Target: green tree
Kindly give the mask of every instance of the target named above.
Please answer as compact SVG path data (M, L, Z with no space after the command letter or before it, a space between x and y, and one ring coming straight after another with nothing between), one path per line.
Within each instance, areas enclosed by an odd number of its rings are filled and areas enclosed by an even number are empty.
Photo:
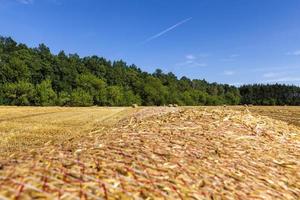
M225 94L225 100L226 104L232 105L236 105L240 103L240 99L239 95L237 95L231 92L229 92Z
M55 105L57 96L53 89L52 90L52 85L50 80L48 79L41 82L41 83L36 86L36 105L47 106L51 105Z
M82 89L76 89L71 93L70 100L70 105L73 106L89 106L93 105L93 98L90 94L90 93L85 91Z
M70 94L67 92L63 91L59 93L56 103L56 105L63 106L71 105L71 94Z
M211 105L213 106L220 105L224 104L224 102L223 98L215 95L216 96L208 96L206 100L206 105Z
M2 88L3 95L3 100L5 104L16 105L22 106L21 105L25 106L33 104L35 95L35 91L34 86L30 83L23 81L18 81L20 82L12 83L5 83Z
M82 74L77 77L76 81L76 85L77 87L82 89L85 91L89 92L92 97L93 95L93 100L94 104L101 105L105 105L105 104L107 100L106 95L107 97L106 84L103 80L102 80L98 78L94 75L89 73L85 74Z
M150 77L148 77L144 86L143 93L144 91L144 101L146 105L163 105L167 103L167 101L168 91L166 86L164 86L158 78Z
M184 103L184 105L188 105L193 106L191 105L196 105L196 103L192 97L190 92L188 91L186 91L182 93L181 96L182 100Z
M127 91L124 92L123 100L123 104L121 105L128 106L129 106L133 104L141 105L142 101L141 103L141 97L138 95L136 95L132 92L134 91L129 90Z
M81 57L76 54L66 54L62 50L58 55L54 55L46 45L42 44L35 48L30 48L23 44L19 44L11 38L0 37L0 104L23 105L62 105L66 106L71 105L83 106L90 105L102 105L121 106L136 103L144 105L162 105L166 104L195 105L245 104L266 105L300 105L300 87L291 85L284 85L280 84L266 85L258 84L241 86L239 88L225 84L210 83L205 80L196 79L192 80L186 77L178 78L172 73L164 73L162 70L158 69L153 73L144 72L135 65L127 65L123 60L112 62L101 57L95 56ZM54 93L58 94L56 99L53 103Z
M117 86L111 86L107 87L107 105L112 106L118 106L123 105L125 104L123 92L121 87Z

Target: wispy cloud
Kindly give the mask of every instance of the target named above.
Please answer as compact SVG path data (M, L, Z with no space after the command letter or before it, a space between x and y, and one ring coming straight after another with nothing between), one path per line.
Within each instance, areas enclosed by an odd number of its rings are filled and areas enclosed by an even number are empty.
M179 66L183 66L198 67L196 66L200 67L204 67L208 65L205 63L197 62L193 60L187 60L184 62L178 63L175 65Z
M202 53L200 54L188 54L184 57L186 57L186 59L194 60L200 58L206 58L210 56L210 54L206 53Z
M295 75L295 74L299 74L298 71L287 71L283 70L285 71L271 71L263 74L262 77L267 79L263 80L264 83L268 83L285 82L296 82L300 81L300 76Z
M239 87L245 84L246 83L237 82L233 82L235 83L230 83L228 84L234 86Z
M17 2L24 4L33 4L34 2L34 0L17 0Z
M193 54L189 54L185 56L187 60L195 60L196 58Z
M262 81L265 83L269 83L284 82L295 82L300 81L300 76L284 76L286 77L281 77L273 79L267 80Z
M300 68L299 66L284 66L282 67L269 67L255 68L251 69L251 71L256 72L270 72L270 71L272 72L277 71L275 72L279 71L279 72L291 70L299 70Z
M299 56L300 56L300 50L298 50L291 52L287 52L286 55Z
M207 66L207 64L199 61L197 57L198 56L196 56L193 54L189 54L185 55L185 61L180 63L175 64L178 66L182 66L197 67L203 67Z
M193 19L192 18L188 18L186 19L185 19L179 22L174 25L173 25L158 33L148 38L141 43L141 44L145 44L155 39L156 39L169 32L180 26L189 21Z
M268 78L272 78L282 76L283 73L281 72L266 72L268 73L264 73L263 76L263 77Z
M224 75L229 76L231 76L235 74L236 72L232 70L225 70L224 73Z

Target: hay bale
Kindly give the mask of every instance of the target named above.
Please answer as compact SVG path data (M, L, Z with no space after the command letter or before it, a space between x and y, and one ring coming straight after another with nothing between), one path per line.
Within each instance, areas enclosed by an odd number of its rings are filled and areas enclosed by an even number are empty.
M173 104L173 107L178 107L178 105L177 104Z
M168 107L173 107L173 104L169 104Z

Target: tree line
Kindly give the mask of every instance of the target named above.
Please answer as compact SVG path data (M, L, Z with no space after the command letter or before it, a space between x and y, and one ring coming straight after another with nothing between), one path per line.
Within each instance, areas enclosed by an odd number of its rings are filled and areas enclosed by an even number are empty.
M105 106L128 106L134 104L150 106L153 105L165 105L169 104L188 105L221 105L223 104L234 105L242 103L255 104L278 104L282 102L276 99L282 96L278 94L291 86L280 85L281 90L277 90L278 86L269 85L265 87L276 89L267 90L279 95L275 96L272 94L275 101L258 101L261 97L269 99L270 96L257 95L263 91L256 89L257 85L249 86L244 86L240 88L226 84L209 83L205 80L194 79L192 80L186 77L178 78L171 72L165 73L158 69L153 73L144 72L135 65L128 65L121 60L112 62L101 57L95 56L81 57L76 54L71 54L67 55L63 50L56 55L52 54L49 48L45 45L41 44L36 48L30 48L23 44L15 42L11 37L0 37L0 105L19 105L50 106L54 105L63 106L90 106L94 105ZM299 96L290 98L293 100L283 104L289 104L294 105L299 104ZM298 90L292 94L299 93L299 88L292 86Z
M264 84L255 84L253 85L246 85L242 86L239 88L241 96L241 103L245 104L262 105L300 105L300 87L277 84L269 85L271 84L262 85Z

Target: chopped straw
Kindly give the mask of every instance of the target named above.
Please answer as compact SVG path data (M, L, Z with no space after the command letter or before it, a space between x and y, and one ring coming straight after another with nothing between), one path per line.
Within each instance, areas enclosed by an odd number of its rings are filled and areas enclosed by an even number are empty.
M226 107L205 109L201 108L143 108L139 112L120 122L116 127L96 130L83 137L72 141L71 151L69 141L65 141L63 145L57 146L49 142L42 147L33 149L29 152L18 152L10 157L1 157L0 182L0 199L300 199L300 129L287 123L260 116L254 116L249 110L235 111Z

